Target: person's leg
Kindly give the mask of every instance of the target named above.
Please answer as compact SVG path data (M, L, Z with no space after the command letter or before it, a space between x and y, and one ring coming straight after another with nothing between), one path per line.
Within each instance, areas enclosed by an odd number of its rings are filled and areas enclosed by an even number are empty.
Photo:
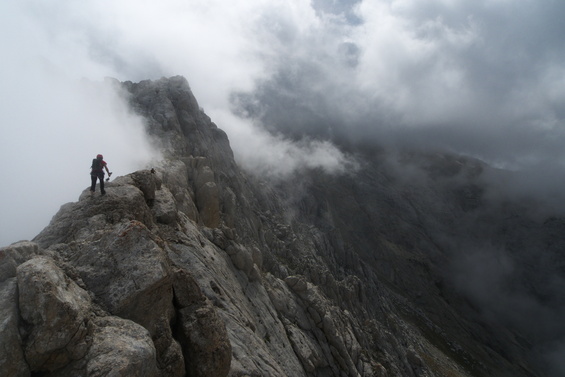
M100 174L99 176L100 184L101 195L105 195L106 191L105 193L104 184L104 174Z
M90 191L93 192L94 192L96 187L96 183L98 178L96 175L91 175L91 186Z

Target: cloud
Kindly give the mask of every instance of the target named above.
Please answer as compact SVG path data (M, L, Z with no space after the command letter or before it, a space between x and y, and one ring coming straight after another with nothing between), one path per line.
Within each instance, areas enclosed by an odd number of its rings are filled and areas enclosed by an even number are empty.
M318 165L341 167L348 158L329 143L344 146L359 143L441 148L472 155L502 167L535 169L549 160L553 171L538 175L539 185L558 185L562 181L552 178L564 163L565 69L562 15L565 7L561 2L463 1L452 0L340 1L333 2L236 0L227 7L223 1L171 0L138 3L132 0L75 2L71 1L8 0L1 3L1 38L5 57L1 73L3 81L3 159L27 169L11 169L11 183L33 187L34 165L19 157L31 155L31 143L22 137L41 136L42 145L57 145L68 132L67 120L86 129L87 122L76 120L79 106L68 106L76 101L74 81L86 78L97 82L106 76L135 81L184 74L204 110L228 133L240 163L262 170L256 161L272 161L273 150L287 162L279 172L313 163L319 154ZM251 155L242 136L251 144L277 146L272 148L259 148ZM42 184L42 190L56 190ZM273 163L262 168L272 170Z
M130 113L121 98L107 86L95 83L107 76L134 81L181 74L188 78L200 102L221 117L230 108L229 95L233 90L251 90L256 79L269 75L269 59L276 59L277 51L262 49L270 41L266 34L255 35L261 29L277 25L284 35L289 25L298 20L306 29L317 18L307 2L296 1L289 8L286 2L236 1L228 7L221 1L187 1L170 0L157 3L127 1L86 1L80 4L70 1L7 0L0 5L1 37L5 57L0 74L3 82L1 112L2 132L1 159L7 163L4 173L10 182L2 188L1 244L5 244L37 234L63 202L75 200L88 182L87 173L91 157L103 152L115 174L127 174L156 156L144 136L142 121ZM301 166L314 165L329 169L339 169L345 159L342 153L327 143L316 141L294 144L286 138L270 136L260 130L253 132L252 124L230 119L242 126L241 131L232 126L236 141L239 133L247 132L255 146L270 144L274 149L258 148L266 157L272 150L283 156L284 164L277 164L270 158L272 169L264 169L280 174ZM250 166L252 159L261 160L261 156L253 155L243 162ZM305 158L311 154L316 158Z
M551 260L551 251L535 252L536 257L529 255L532 251L518 249L512 251L489 244L474 244L460 245L460 252L453 256L450 271L453 275L451 280L458 290L466 295L475 304L474 308L480 312L481 318L496 327L500 326L520 329L520 333L527 335L532 344L529 356L533 362L537 363L539 368L552 376L565 376L565 367L562 358L564 348L565 330L562 319L565 312L565 307L560 299L564 287L565 281L556 270ZM542 259L541 265L531 266L540 262L526 262L529 258ZM537 239L530 239L528 247L535 248ZM524 226L523 232L533 232Z
M269 126L283 132L330 136L357 140L371 138L375 141L425 145L462 152L480 157L490 162L514 164L520 166L537 159L564 159L563 151L556 147L555 137L562 141L561 129L563 125L563 43L560 38L564 28L554 14L559 14L564 5L553 3L478 2L446 1L419 2L414 1L364 1L355 4L353 9L360 22L350 23L332 14L320 16L318 21L300 34L300 38L288 41L280 38L281 52L271 66L274 74L262 81L255 91L246 93L248 101L239 101L252 116L261 119ZM274 37L284 33L269 30Z
M234 0L228 8L222 0L164 0L159 2L113 1L70 1L6 0L0 5L4 58L2 67L4 120L4 160L31 153L17 146L30 146L19 135L42 135L43 145L57 145L59 136L67 133L65 122L77 107L70 107L76 88L71 82L85 78L98 82L104 75L134 81L181 74L187 78L202 107L232 138L236 156L244 165L257 167L257 161L272 161L272 150L285 156L285 169L312 163L311 155L323 152L318 164L340 166L346 157L328 142L343 146L357 143L403 145L446 149L475 156L502 167L535 169L548 160L552 168L561 169L565 159L564 141L565 93L565 52L561 19L565 6L563 2L537 2L437 0L425 2L411 0L377 1L342 0L333 2ZM256 146L267 142L277 148L257 148L257 153L249 154L241 136ZM557 184L554 170L539 179L540 184ZM19 170L17 177L12 175L12 182L30 182ZM18 115L17 108L38 109ZM26 174L35 175L29 165ZM49 133L42 124L49 124Z
M356 168L353 161L341 148L359 144L372 148L376 145L445 149L477 157L503 168L515 171L505 182L495 182L499 192L517 197L537 195L551 207L563 202L565 152L565 30L563 1L457 0L313 0L188 0L135 1L131 0L5 0L0 3L0 44L3 50L0 93L0 159L4 161L0 226L0 246L38 233L63 202L74 201L89 183L88 170L91 158L101 152L116 175L126 174L157 157L144 136L142 120L130 113L118 93L100 82L105 76L134 81L178 75L185 76L201 106L221 128L227 131L238 162L252 170L279 176L305 168L320 168L338 173ZM476 260L512 276L505 259L494 260L477 253Z
M104 154L111 170L117 175L126 174L143 166L158 155L151 147L145 135L142 119L130 113L124 101L109 83L104 83L103 76L112 71L92 58L80 35L59 33L44 29L39 22L33 2L8 2L0 4L3 29L0 37L5 55L0 72L1 86L0 122L1 126L0 156L4 164L3 172L4 182L1 189L0 243L4 245L23 239L31 239L46 225L62 204L77 200L82 190L89 186L89 169L91 161L99 152ZM88 76L96 77L96 81L81 79ZM60 15L54 10L45 17ZM52 22L56 23L61 20L56 17Z
M5 102L0 117L0 121L3 125L1 146L2 160L6 162L3 171L5 183L2 187L2 220L0 236L3 243L32 238L45 226L63 203L77 200L82 190L89 186L90 161L99 153L104 154L111 170L119 176L140 168L159 156L146 139L143 120L130 113L110 83L69 81L62 77L39 78L29 77L20 77L15 90L5 88L1 90L4 98L8 98L9 105Z
M265 178L280 179L287 177L294 173L309 169L319 168L330 174L339 174L353 172L357 170L359 166L355 159L340 150L330 142L310 139L305 139L295 142L281 135L273 135L261 127L245 121L231 113L216 111L215 121L228 127L223 128L230 136L230 146L239 152L239 160L245 169L257 175Z
M215 117L213 111L229 111L234 92L245 95L261 108L249 113L254 123L282 133L362 140L373 139L388 142L407 140L460 151L492 161L513 159L515 155L524 153L523 145L531 145L528 157L563 158L563 153L554 147L546 149L547 135L562 128L565 70L561 15L565 6L558 2L477 1L473 2L436 0L423 3L415 0L310 2L303 0L265 2L261 0L233 1L228 8L222 1L195 1L167 0L159 2L109 1L84 1L79 5L69 1L27 1L5 3L7 18L6 28L31 30L21 36L27 40L9 43L27 47L43 60L47 56L52 67L95 79L108 75L124 80L138 80L181 74L187 77L200 103Z

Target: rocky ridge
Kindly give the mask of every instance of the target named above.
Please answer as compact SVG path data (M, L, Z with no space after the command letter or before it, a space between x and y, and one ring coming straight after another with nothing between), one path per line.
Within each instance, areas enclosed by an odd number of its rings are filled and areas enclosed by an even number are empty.
M227 137L200 108L183 77L152 81L117 83L128 95L133 109L147 120L148 130L166 152L166 158L151 169L138 171L109 182L106 196L91 198L86 190L76 202L63 205L51 222L34 240L20 242L0 249L0 314L1 322L0 371L12 376L294 376L538 376L527 358L529 347L524 338L509 329L496 329L477 317L471 305L447 284L442 270L449 262L448 241L439 236L447 229L459 232L452 219L466 218L486 200L475 180L485 167L476 162L436 155L417 170L426 186L404 181L391 170L386 159L376 159L351 175L331 176L316 170L302 173L299 191L295 182L266 183L237 167ZM413 165L412 156L404 156Z

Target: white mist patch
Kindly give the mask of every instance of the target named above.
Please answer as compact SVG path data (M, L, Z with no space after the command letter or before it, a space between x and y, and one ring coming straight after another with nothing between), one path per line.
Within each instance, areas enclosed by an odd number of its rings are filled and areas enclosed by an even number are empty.
M148 141L142 119L130 113L125 102L110 83L97 83L71 80L60 76L38 75L21 76L14 90L1 89L17 106L4 105L0 114L0 122L3 126L0 155L5 162L4 173L6 180L1 189L0 245L4 245L23 239L31 239L44 228L63 203L77 200L82 191L90 185L90 168L92 160L99 153L103 154L114 177L127 174L143 167L159 156Z
M296 142L279 135L273 135L247 120L239 118L228 112L219 110L210 112L214 120L221 124L223 129L228 133L231 146L238 162L245 169L255 174L267 176L271 178L283 178L303 169L321 169L330 174L338 174L357 170L358 164L354 158L345 154L329 141L307 140Z

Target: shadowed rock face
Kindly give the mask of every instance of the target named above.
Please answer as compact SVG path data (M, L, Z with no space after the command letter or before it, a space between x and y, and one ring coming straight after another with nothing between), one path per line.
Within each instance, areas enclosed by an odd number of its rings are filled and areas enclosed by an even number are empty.
M528 243L535 251L550 243L553 257L563 241L563 220L540 222L527 216L516 205L493 200L482 177L487 167L477 161L439 154L418 154L360 156L362 169L335 177L315 170L302 172L286 181L268 182L242 171L236 164L226 135L201 111L184 78L121 84L134 110L146 118L149 131L166 150L166 159L147 170L137 171L109 182L106 196L92 198L86 190L77 202L63 205L50 224L31 242L22 242L0 249L0 370L15 376L43 375L50 376L404 376L535 376L537 366L531 363L528 339L516 326L505 328L482 317L468 288L449 273L463 262L458 251L487 241L493 245L508 245L516 258L530 258L520 250L532 234L538 241ZM525 277L539 276L533 263L522 271ZM543 281L532 281L536 296L543 292ZM511 223L502 221L509 212L515 214ZM522 224L519 232L504 227Z

